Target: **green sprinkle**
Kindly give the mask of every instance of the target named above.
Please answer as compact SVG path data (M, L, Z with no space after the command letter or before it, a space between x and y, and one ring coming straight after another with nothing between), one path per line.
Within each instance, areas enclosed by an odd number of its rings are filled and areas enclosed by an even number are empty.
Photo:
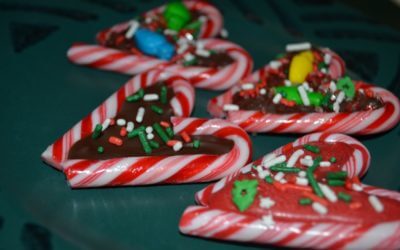
M315 170L319 165L322 160L322 157L320 156L318 156L314 159L313 164L311 167L307 168L311 170L309 171L313 171L311 172L315 171Z
M144 126L140 126L140 127L135 129L128 133L128 138L132 138L137 136L139 133L139 132L144 131L145 131L145 127Z
M284 53L280 53L276 55L275 59L280 59L286 56L285 55Z
M318 65L318 69L327 68L327 64L323 63L325 62L320 62Z
M197 149L200 147L200 140L194 140L193 143L193 147Z
M313 175L313 171L316 169L312 167L316 166L315 165L316 160L317 162L317 158L314 162L314 165L306 170L306 176L308 180L316 195L323 197L323 195L322 191L319 186Z
M193 22L192 22L186 25L185 28L185 29L196 30L200 29L200 28L202 24L202 22L198 20Z
M193 59L188 61L184 61L183 64L185 66L189 66L193 65L197 63L197 59L195 58Z
M161 89L160 93L160 97L161 103L166 104L167 102L167 88L166 86L162 86Z
M135 102L141 99L141 97L142 99L144 95L144 91L143 89L139 89L136 93L132 95L127 97L126 100L126 101L131 102Z
M237 208L242 212L249 208L254 201L254 199L257 193L258 181L256 180L237 180L234 182L234 186L232 190L232 199Z
M152 110L156 113L160 115L163 114L163 109L155 105L151 105L151 110Z
M138 134L139 139L142 145L143 149L146 153L146 154L150 154L152 151L151 147L150 146L149 142L148 142L144 131L140 131Z
M167 134L171 139L174 135L174 133L172 128L170 127L168 127L165 129Z
M299 200L299 204L302 205L308 205L312 204L312 200L308 198L303 198Z
M270 184L272 184L274 182L273 178L269 175L265 177L265 181Z
M302 170L300 168L290 167L273 166L269 168L271 169L269 170L280 172L297 173L298 173Z
M153 127L153 128L164 142L167 143L169 141L169 137L168 136L163 129L159 123L154 123L152 127Z
M150 139L149 144L151 147L151 148L155 148L156 149L160 147L159 143L155 141L151 140Z
M97 124L95 127L94 132L93 130L92 137L94 139L98 139L96 138L100 137L102 130L102 126L101 124Z
M104 152L104 147L100 146L97 148L97 152L101 154Z
M343 179L347 178L347 172L345 171L339 171L335 172L328 172L327 175L327 179L334 179L345 180Z
M346 181L333 179L328 179L327 183L328 183L329 186L344 186L345 182Z
M316 146L315 146L308 144L304 144L304 145L303 147L307 150L314 153L320 153L320 149Z
M334 157L331 157L329 161L332 163L334 163L338 160Z
M339 192L338 194L338 198L346 202L350 202L352 199L352 197L350 195L343 192Z

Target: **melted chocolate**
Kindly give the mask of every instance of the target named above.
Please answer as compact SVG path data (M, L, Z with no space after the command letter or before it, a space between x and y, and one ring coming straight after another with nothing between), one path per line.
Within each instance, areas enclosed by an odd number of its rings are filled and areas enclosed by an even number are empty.
M116 124L109 127L101 133L100 137L93 139L91 135L81 139L74 144L69 152L68 159L107 159L120 157L139 156L146 156L138 136L131 138L124 136L120 136L121 127ZM129 102L125 101L114 120L123 119L134 122L136 128L142 125L146 127L162 121L169 121L169 117L173 116L173 111L169 103L174 94L172 88L167 88L167 104L163 104L160 100L147 102L142 100L135 102ZM183 147L180 151L176 152L169 146L164 143L155 131L153 131L154 137L153 141L159 143L160 147L152 150L151 156L170 155L179 155L202 154L218 155L228 153L233 147L233 141L209 135L201 135L191 136L191 142L187 143L183 143ZM145 89L146 94L154 93L159 94L164 83L158 83ZM136 123L136 116L137 112L140 107L144 107L145 111L143 123ZM111 136L117 137L121 139L123 144L119 146L112 144L108 141ZM156 105L163 108L163 114L160 115L151 110L150 105ZM200 140L200 147L196 149L193 146L193 140ZM175 135L172 139L182 141L181 136ZM104 148L104 152L100 153L97 151L100 146Z
M218 68L227 66L233 63L235 61L234 60L231 56L224 52L214 52L216 53L211 53L209 57L205 57L197 55L196 56L196 61L195 66L205 67L209 67Z

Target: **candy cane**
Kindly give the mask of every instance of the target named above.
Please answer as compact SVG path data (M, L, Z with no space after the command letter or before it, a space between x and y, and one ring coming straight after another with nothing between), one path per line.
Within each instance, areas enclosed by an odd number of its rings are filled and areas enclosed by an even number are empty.
M194 102L194 90L190 84L185 79L180 76L173 75L169 73L158 70L153 70L136 76L131 79L90 114L79 122L74 126L54 143L48 147L42 155L43 160L58 169L62 169L62 163L67 160L69 150L75 142L88 135L91 134L96 125L103 122L107 118L115 116L125 100L126 97L131 95L141 88L144 88L152 85L158 82L163 81L169 86L173 88L175 95L170 101L170 104L176 116L189 116L193 108Z
M210 238L266 244L271 244L288 247L315 248L327 249L325 248L354 249L378 248L389 249L398 248L400 244L400 220L391 221L373 224L342 222L321 222L285 221L275 220L274 226L268 226L257 216L209 207L208 201L212 195L224 188L227 183L231 181L247 168L260 163L263 157L254 163L250 164L215 183L210 185L196 194L196 200L202 206L190 206L183 213L179 226L180 231L185 234ZM315 133L303 137L274 151L277 154L294 147L314 141L331 142L343 142L354 148L353 154L343 166L343 170L348 171L350 177L363 175L368 168L370 157L366 148L359 142L352 138L345 135L324 133ZM400 193L364 185L363 192L383 198L384 197L400 201Z
M240 126L249 132L294 133L306 133L322 131L335 133L358 134L373 134L383 132L388 130L395 126L400 120L400 104L399 99L387 90L373 85L358 81L355 87L372 92L377 96L381 98L384 104L383 107L373 110L348 113L303 113L281 114L264 113L259 111L248 111L246 110L232 111L227 112L227 119L232 122ZM232 97L239 87L234 87L225 93L211 100L208 105L208 110L214 117L223 117L225 114L223 110L223 106L232 102Z
M74 63L100 69L105 70L134 75L148 70L154 68L160 68L175 74L179 74L189 79L194 87L217 90L226 89L235 84L251 72L253 65L252 59L248 53L242 48L234 43L218 39L206 39L201 41L206 49L211 50L223 50L234 59L233 63L219 69L215 68L190 66L186 67L180 64L161 60L152 57L141 55L135 55L98 45L76 44L71 47L67 53L68 58Z

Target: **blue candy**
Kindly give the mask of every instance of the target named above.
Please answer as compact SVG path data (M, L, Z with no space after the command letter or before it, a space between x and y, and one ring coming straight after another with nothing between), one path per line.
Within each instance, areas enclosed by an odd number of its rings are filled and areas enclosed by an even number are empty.
M143 53L157 57L166 60L170 60L174 54L175 49L173 45L168 42L164 36L156 32L143 28L139 28L136 32L134 37L137 46Z

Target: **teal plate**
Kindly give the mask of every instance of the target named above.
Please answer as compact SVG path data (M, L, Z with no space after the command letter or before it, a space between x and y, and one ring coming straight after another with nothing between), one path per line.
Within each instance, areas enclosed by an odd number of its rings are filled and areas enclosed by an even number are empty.
M1 103L2 159L0 170L0 249L62 249L81 248L114 249L231 249L257 248L261 246L201 239L182 235L178 232L179 217L185 208L194 203L194 193L207 185L201 184L71 190L66 183L63 174L44 164L39 157L46 147L128 80L128 76L76 66L68 62L65 55L68 47L75 41L93 42L96 31L111 24L128 19L161 3L159 1L89 0L62 2L46 0L38 0L33 3L0 3L0 29L2 34L0 42ZM282 51L286 43L306 40L332 48L344 57L350 70L359 78L390 89L399 97L400 89L400 33L339 2L294 0L290 1L253 1L223 0L216 3L223 13L231 39L246 48L255 59L255 69L260 67ZM400 129L398 125L388 133L358 138L369 148L372 156L371 167L363 181L369 184L400 191L400 153ZM254 147L253 159L295 139L294 135L267 135L252 136ZM194 116L209 117L206 111L207 101L220 93L200 89L196 94L197 99Z

